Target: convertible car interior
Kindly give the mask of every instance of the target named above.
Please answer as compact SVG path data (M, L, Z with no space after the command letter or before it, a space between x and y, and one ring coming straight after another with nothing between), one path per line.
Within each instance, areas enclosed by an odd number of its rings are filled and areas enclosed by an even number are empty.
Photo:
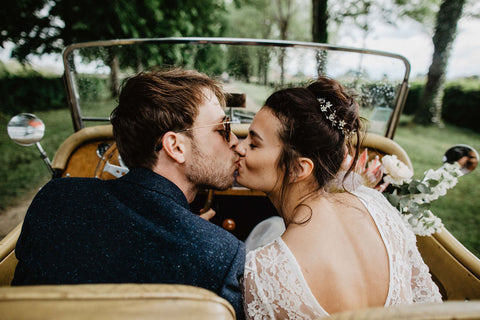
M125 57L125 65L134 61L120 53L119 49L128 49L127 53L134 53L141 49L164 57L162 61L155 60L149 64L175 64L194 67L202 71L205 66L199 60L188 64L186 54L202 57L207 53L223 54L226 59L222 66L225 74L234 69L231 63L238 60L236 53L241 52L257 59L254 67L260 72L255 76L236 72L228 79L223 79L225 87L231 94L225 111L233 119L232 130L241 139L246 137L251 119L269 93L281 87L303 83L325 68L333 75L344 81L363 94L360 98L363 112L370 122L370 128L361 140L361 148L368 150L369 157L388 155L395 155L413 171L413 166L407 153L393 138L408 91L409 62L404 58L395 54L357 49L335 47L321 44L243 39L193 38L166 38L162 39L138 39L103 41L73 45L64 50L65 79L74 131L59 147L51 162L46 161L52 172L52 178L69 177L94 177L100 179L116 179L128 171L119 157L107 113L99 116L97 103L114 105L100 92L96 92L98 86L106 86L110 76L109 66L100 58L115 51L118 57ZM204 289L179 285L145 284L103 284L9 287L16 267L15 245L21 230L21 223L0 241L0 319L151 319L155 318L188 319L236 319L233 309L227 301ZM429 236L416 236L419 250L442 294L445 304L404 306L396 308L377 308L333 314L332 319L480 319L480 260L461 244L446 228ZM245 240L252 228L263 220L277 214L263 193L237 186L224 191L202 190L192 204L192 211L197 212L200 208L213 207L218 214L210 221L232 233L241 240ZM357 73L349 69L335 70L318 62L319 56L327 58L328 65L351 64L362 69ZM132 65L121 70L125 77L134 72ZM181 55L180 61L175 61L166 51ZM345 58L342 54L361 55L363 59ZM259 66L262 58L270 61L268 68ZM260 89L251 90L252 82L261 83ZM371 81L360 83L359 77L371 77ZM305 66L315 70L310 75ZM264 90L257 98L256 90ZM378 68L387 69L379 75ZM370 62L372 69L365 70ZM389 62L383 66L383 59ZM216 69L215 74L223 74Z

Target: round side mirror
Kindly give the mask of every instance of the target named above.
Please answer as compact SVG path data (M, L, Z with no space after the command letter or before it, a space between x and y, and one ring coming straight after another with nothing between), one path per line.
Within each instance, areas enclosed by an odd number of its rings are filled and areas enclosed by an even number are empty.
M43 138L45 130L45 126L43 122L33 114L26 113L22 113L12 117L8 124L7 129L8 134L11 139L16 143L23 146L30 146L35 144Z
M479 158L478 152L472 147L467 145L460 144L453 146L447 150L443 157L443 163L452 163L457 162L460 164L462 173L467 174L473 171L477 166Z

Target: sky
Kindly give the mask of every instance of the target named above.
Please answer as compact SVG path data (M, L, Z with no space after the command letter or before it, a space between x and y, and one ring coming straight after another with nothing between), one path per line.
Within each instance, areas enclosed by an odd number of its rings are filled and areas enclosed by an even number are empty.
M376 26L373 32L366 37L365 44L366 48L396 53L402 55L408 59L411 65L411 70L410 79L426 75L432 59L433 49L432 36L426 33L418 23L412 22L407 22L394 27L386 25L381 27ZM447 68L447 79L452 79L467 76L480 76L480 19L466 18L462 18L459 22L457 30L457 36L453 44L451 54ZM339 39L338 44L358 47L362 45L361 35L353 33L351 29L342 31Z
M339 33L337 45L357 47L391 52L402 55L408 59L411 65L410 79L425 76L428 72L433 52L433 44L430 36L417 22L407 22L394 27L387 25L376 25L372 33L367 36L364 44L361 34L353 32L351 28L347 28ZM459 22L456 39L453 45L446 76L448 80L468 76L480 76L480 38L479 34L480 26L480 19L462 18ZM50 55L39 58L35 57L31 60L34 67L40 67L44 70L48 69L59 74L64 70L59 56ZM8 61L9 50L8 45L5 50L0 48L0 57L1 61Z

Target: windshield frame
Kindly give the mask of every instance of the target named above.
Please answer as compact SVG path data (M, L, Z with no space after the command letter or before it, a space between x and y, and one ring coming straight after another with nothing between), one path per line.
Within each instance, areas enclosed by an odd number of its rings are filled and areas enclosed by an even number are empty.
M395 101L393 111L385 132L385 137L392 139L399 121L406 99L409 87L408 82L411 68L410 63L404 56L389 52L343 46L338 46L319 43L279 40L272 40L241 38L223 38L201 37L168 37L166 38L155 38L106 40L78 43L67 46L63 51L62 56L64 67L64 80L66 88L68 102L71 113L74 130L77 131L85 127L85 121L104 121L109 119L102 118L84 117L83 118L78 94L74 86L75 72L70 66L68 62L70 56L74 50L91 47L107 47L123 45L144 44L213 44L236 45L281 47L290 48L294 47L307 48L314 48L319 50L351 52L393 58L401 61L405 67L405 71L399 87L399 91Z

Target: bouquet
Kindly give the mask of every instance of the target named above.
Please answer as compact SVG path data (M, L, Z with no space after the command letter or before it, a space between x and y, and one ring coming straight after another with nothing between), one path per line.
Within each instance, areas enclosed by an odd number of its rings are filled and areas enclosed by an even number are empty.
M410 225L415 234L425 236L430 235L441 230L443 226L441 219L434 215L430 210L431 202L446 194L448 189L453 188L462 174L460 169L460 165L456 162L452 164L446 163L436 170L431 169L426 171L422 179L413 179L413 173L408 166L398 159L396 155L385 155L381 159L377 156L372 160L368 162L368 151L366 148L359 158L352 175L345 180L349 188L354 188L360 184L374 188L381 192L386 198L400 213L403 220ZM342 168L347 168L352 162L351 156L344 164ZM337 177L337 186L339 181Z

